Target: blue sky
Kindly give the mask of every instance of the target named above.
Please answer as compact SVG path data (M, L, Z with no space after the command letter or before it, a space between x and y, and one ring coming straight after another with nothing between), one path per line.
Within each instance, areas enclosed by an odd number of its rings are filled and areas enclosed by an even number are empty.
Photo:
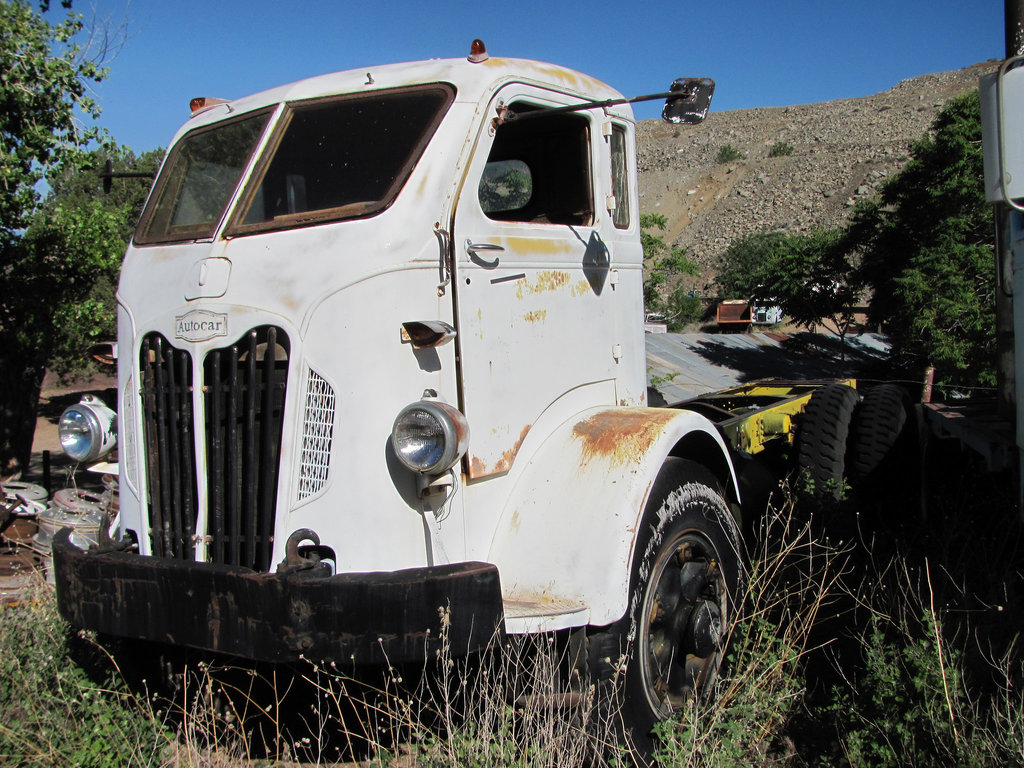
M595 0L586 3L527 0L519 2L456 2L277 0L176 0L75 0L75 11L113 27L125 26L127 38L118 55L109 62L110 78L95 89L104 113L101 122L117 141L141 152L165 144L188 115L188 99L199 95L234 98L316 74L399 61L466 56L473 37L482 37L492 55L538 59L568 66L596 76L629 96L665 90L676 76L707 76L717 81L713 111L806 103L874 94L912 76L962 67L1003 56L1003 0L847 0L821 1L681 0L632 3ZM657 117L658 105L637 105L640 119ZM55 0L52 18L61 13Z

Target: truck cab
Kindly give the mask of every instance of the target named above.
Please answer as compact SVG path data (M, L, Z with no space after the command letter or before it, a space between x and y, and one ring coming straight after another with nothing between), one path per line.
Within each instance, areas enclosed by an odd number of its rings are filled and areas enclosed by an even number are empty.
M712 422L692 411L647 408L640 239L633 114L619 93L588 76L546 63L489 57L480 45L468 58L382 66L317 77L233 101L195 100L193 115L175 136L123 262L118 292L118 422L120 511L102 545L85 552L59 536L53 554L60 608L75 626L275 662L315 655L361 663L427 658L443 634L454 649L471 652L501 634L606 628L612 640L599 645L609 670L616 660L608 649L639 632L653 644L652 606L683 577L698 580L674 632L692 646L670 694L678 698L721 658L720 639L742 579L737 528L729 510L739 495L726 446ZM644 711L652 717L671 701L647 668ZM688 85L676 90L676 105L710 96ZM688 503L688 523L673 523Z

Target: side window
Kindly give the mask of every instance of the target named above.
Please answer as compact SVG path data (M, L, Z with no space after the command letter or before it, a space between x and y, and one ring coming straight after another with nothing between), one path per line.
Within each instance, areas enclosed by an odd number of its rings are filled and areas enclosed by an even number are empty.
M512 109L520 114L520 118L499 126L477 191L483 212L493 220L576 225L587 225L593 222L593 199L590 168L590 141L589 120L584 116L573 114L530 115L530 107L522 104L511 104Z
M615 201L615 207L612 215L614 226L621 229L626 229L630 226L629 213L630 204L628 182L626 136L626 129L620 125L613 125L611 139L612 190Z

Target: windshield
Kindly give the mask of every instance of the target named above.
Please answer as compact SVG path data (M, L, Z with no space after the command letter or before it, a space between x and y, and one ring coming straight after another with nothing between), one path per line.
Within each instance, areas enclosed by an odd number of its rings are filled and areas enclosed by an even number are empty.
M443 83L289 103L253 173L226 233L230 236L376 214L389 206L409 175L454 97L454 90ZM136 244L179 242L213 237L271 114L270 110L192 131L176 144L158 180L135 237Z
M193 131L175 145L141 218L135 241L140 244L161 243L201 239L212 237L270 115L269 110L264 112Z
M420 156L455 94L449 86L435 84L291 104L282 121L272 151L263 158L228 229L229 236L376 214L391 204Z

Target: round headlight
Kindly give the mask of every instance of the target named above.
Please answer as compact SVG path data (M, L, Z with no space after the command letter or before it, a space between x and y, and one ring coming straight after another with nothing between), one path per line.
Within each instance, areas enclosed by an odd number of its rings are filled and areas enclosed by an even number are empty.
M409 468L422 474L435 474L445 471L455 464L465 453L468 441L468 424L462 413L450 405L437 401L423 400L405 407L397 416L392 430L392 444L398 458Z
M58 433L62 448L68 456L76 461L92 461L109 452L116 443L116 414L97 398L85 395L80 403L70 406L63 411L58 424Z

